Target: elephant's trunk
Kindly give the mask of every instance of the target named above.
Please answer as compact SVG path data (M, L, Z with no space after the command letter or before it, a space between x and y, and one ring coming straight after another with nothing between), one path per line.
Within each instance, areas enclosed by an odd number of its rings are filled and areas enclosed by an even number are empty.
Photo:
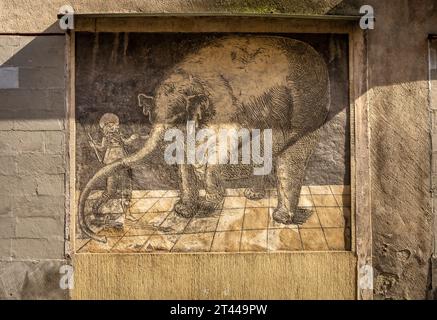
M119 169L123 167L130 167L148 156L152 151L156 149L161 139L165 129L165 125L155 125L150 133L148 138L144 145L140 150L133 154L108 165L100 169L88 182L80 194L78 209L78 218L81 231L87 236L99 242L106 242L106 237L97 235L89 226L85 217L85 203L90 193L98 182L115 173Z

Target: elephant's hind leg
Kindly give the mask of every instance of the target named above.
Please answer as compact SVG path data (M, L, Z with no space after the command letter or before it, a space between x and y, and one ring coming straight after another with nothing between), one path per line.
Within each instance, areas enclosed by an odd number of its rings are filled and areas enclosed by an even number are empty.
M183 217L188 218L192 217L196 214L198 200L199 196L198 191L198 182L195 175L193 166L184 164L179 166L180 172L180 200L176 203L174 207L174 211L179 215Z
M307 165L310 158L319 140L319 131L315 131L308 134L289 147L280 154L277 160L276 168L278 197L278 204L273 213L273 219L279 223L288 224L295 222L293 219L298 211L298 203Z

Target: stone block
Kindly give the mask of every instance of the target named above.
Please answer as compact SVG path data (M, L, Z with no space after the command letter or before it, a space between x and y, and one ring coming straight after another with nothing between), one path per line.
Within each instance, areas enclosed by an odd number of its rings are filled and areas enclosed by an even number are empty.
M64 232L64 220L62 216L57 217L29 217L17 218L15 236L19 238L45 239L62 241Z
M0 239L0 260L5 260L10 259L11 255L11 244L12 240L10 239ZM1 289L1 283L0 285L0 291ZM0 298L1 300L1 296L0 294ZM0 264L1 266L1 261ZM0 273L1 275L1 270Z
M0 108L0 121L5 123L0 123L0 130L8 130L12 129L19 130L62 130L65 128L64 123L66 116L64 89L47 89L41 88L39 89L4 89L0 90L0 101L2 101L2 108Z
M48 94L45 90L37 89L17 89L15 90L0 90L0 98L2 102L2 109L9 112L13 112L14 111L19 112L36 110L37 111L48 110ZM27 114L21 114L21 116L25 118L29 118Z
M14 197L14 201L11 205L14 216L19 217L63 217L65 214L65 198L62 196L21 196L17 197Z
M13 131L0 131L0 154L12 154L32 152L43 152L43 132L35 132Z
M9 117L3 118L1 114L0 117L0 131L5 131L12 130L14 125L14 122L11 120L7 118Z
M46 107L52 118L65 122L66 118L67 118L66 113L66 106L65 99L66 101L65 93L64 89L51 89L47 90L47 103Z
M48 119L30 119L14 120L14 130L33 131L50 131L63 130L64 126L63 121L58 119L46 118Z
M36 195L37 189L37 183L34 177L1 176L0 177L0 197L6 196L10 196L12 195L17 196Z
M44 195L55 196L64 195L64 190L65 176L63 175L40 175L37 179L37 194L40 195Z
M63 156L59 155L35 154L22 154L17 157L17 164L18 174L21 176L31 175L46 174L60 174L65 172L65 162Z
M14 237L15 235L15 230L16 222L15 224L16 219L13 217L0 217L0 239L10 239Z
M36 239L12 239L12 248L11 250L13 259L59 259L63 258L64 250L64 241L60 240Z
M28 68L26 67L20 68L19 78L20 88L46 89L53 88L65 88L65 73L62 65L62 68L56 67L32 68Z
M58 131L54 131L50 132L45 132L44 135L44 152L47 154L64 154L65 152L65 136L64 132Z
M4 66L0 67L0 89L14 89L19 87L19 68L17 67L2 67Z
M11 195L7 196L8 195L4 195L0 196L0 216L10 216L12 213L13 203L13 199Z
M17 168L16 157L14 156L0 156L0 175L15 175L17 172Z
M0 35L0 47L16 47L20 46L20 36L2 35Z

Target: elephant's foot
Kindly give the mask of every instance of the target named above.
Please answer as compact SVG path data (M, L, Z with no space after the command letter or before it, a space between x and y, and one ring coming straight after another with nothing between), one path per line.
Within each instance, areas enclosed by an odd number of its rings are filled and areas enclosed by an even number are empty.
M297 208L292 220L292 223L295 224L300 225L305 223L313 213L313 210L312 210L308 208Z
M222 193L220 192L216 192L218 193L207 193L205 196L205 201L215 203L221 203L224 197Z
M273 219L277 222L285 225L292 224L293 216L286 207L280 207L275 209L272 215Z
M199 199L198 208L200 216L201 215L208 215L210 214L221 207L224 198L220 193L216 193L214 194L206 194L205 198L201 199Z
M184 218L190 218L194 216L196 212L196 206L192 204L187 203L180 201L174 205L174 210L176 213L178 215Z
M252 188L248 188L244 190L244 195L247 199L252 200L259 200L265 198L266 195L265 190L261 190Z
M280 207L282 208L276 208L273 213L273 219L277 222L283 224L295 224L300 225L305 223L309 218L312 214L313 212L311 209L307 208L296 208L295 213L290 214L288 210L284 207Z

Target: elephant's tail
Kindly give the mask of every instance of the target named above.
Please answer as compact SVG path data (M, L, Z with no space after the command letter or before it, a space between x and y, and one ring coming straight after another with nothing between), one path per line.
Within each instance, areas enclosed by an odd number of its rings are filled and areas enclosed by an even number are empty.
M135 153L120 160L105 166L98 171L87 183L80 195L78 207L78 216L79 226L84 235L88 236L90 238L100 242L106 242L106 238L95 233L88 224L85 214L85 204L89 195L97 183L113 174L122 167L129 167L133 165L148 156L152 151L156 149L165 129L165 125L156 125L152 130L147 140L142 148Z

